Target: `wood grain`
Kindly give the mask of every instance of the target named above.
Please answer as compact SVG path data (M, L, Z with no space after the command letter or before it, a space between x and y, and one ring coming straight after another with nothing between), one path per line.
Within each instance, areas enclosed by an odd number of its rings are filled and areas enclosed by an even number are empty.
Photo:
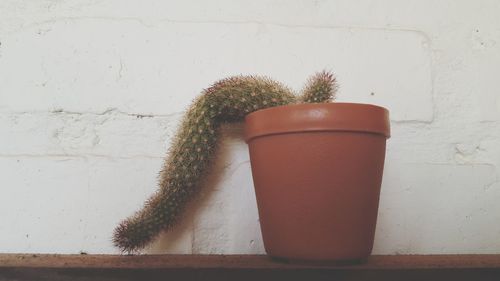
M452 278L456 280L500 280L500 255L418 255L372 256L363 264L321 264L293 263L273 260L266 256L258 255L121 255L61 255L39 254L0 254L0 280L163 280L169 278L188 280L252 280L266 278L296 280L403 280L423 280L443 280L443 278Z

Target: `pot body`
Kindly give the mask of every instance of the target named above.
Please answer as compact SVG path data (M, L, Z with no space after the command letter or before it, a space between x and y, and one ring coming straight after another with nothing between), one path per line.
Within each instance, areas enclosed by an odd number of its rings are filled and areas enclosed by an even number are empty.
M270 256L296 260L329 261L354 260L364 259L370 255L373 244L385 155L386 139L389 135L389 124L387 110L376 106L357 104L333 103L284 106L255 112L249 115L246 120L246 139L249 147L253 178L259 213L262 234L266 251Z

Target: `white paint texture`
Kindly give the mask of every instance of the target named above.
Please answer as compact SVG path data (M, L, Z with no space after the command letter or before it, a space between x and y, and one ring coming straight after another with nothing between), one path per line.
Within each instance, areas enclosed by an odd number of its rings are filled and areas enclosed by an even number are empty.
M334 70L341 85L338 100L380 104L390 109L393 137L389 140L374 253L500 253L500 95L497 78L500 71L500 1L308 1L235 1L229 0L207 1L41 0L2 0L0 4L0 210L0 252L99 253L118 253L110 241L112 230L119 221L137 210L156 187L156 175L183 111L200 91L216 80L234 74L266 74L298 90L310 74L321 69ZM164 234L145 253L263 253L246 145L241 140L241 127L227 128L222 152L201 195L191 206L182 223L174 231Z

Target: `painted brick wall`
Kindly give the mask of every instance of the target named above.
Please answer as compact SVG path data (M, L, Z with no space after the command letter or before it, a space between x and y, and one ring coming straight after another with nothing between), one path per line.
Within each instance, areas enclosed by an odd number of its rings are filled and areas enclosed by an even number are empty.
M119 221L139 208L156 187L156 178L169 143L184 110L198 93L217 79L236 74L265 74L299 89L309 74L322 69L334 70L341 85L338 100L379 104L390 108L393 137L389 140L374 252L378 254L411 253L500 253L500 91L498 80L500 69L500 1L308 1L237 1L227 0L209 1L39 0L2 0L0 9L0 252L99 253L118 253L110 241L112 230ZM163 235L145 253L262 253L263 249L253 191L247 149L241 138L241 126L226 127L223 149L203 192L175 231Z

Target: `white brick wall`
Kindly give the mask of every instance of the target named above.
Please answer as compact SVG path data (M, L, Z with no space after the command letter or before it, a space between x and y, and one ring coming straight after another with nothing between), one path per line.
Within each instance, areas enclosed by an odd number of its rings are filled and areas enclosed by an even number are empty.
M341 85L339 100L380 104L390 109L393 135L389 142L374 253L382 254L405 253L500 253L500 126L500 94L497 79L500 68L500 3L496 1L332 1L166 1L28 0L2 0L0 4L0 210L0 252L117 253L110 241L112 230L119 221L139 208L156 187L156 177L166 150L184 109L199 92L216 80L234 74L266 74L299 90L308 75L318 70L329 69L335 72ZM241 126L231 126L225 130L224 148L201 195L194 203L177 229L163 235L145 253L263 253L246 146L241 139Z

